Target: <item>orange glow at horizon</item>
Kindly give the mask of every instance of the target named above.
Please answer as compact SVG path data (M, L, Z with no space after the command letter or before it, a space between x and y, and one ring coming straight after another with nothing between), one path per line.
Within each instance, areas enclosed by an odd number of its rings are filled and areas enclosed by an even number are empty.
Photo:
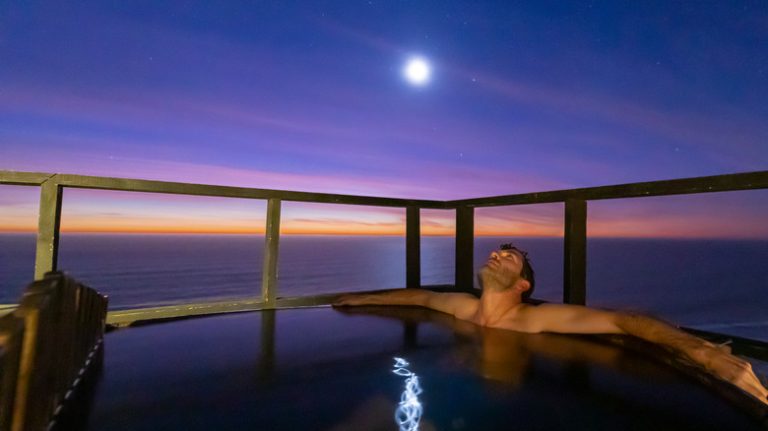
M592 238L614 237L635 238L715 238L768 239L766 234L748 234L738 229L738 225L732 228L726 228L716 220L693 220L689 218L674 218L652 221L639 219L609 220L590 222L588 226L588 236ZM257 224L224 223L207 220L160 220L146 221L85 218L80 220L70 220L66 223L62 222L61 233L148 234L254 234L263 235L265 230L263 221ZM383 223L328 222L320 220L313 222L303 220L299 222L286 222L281 225L281 235L336 235L405 236L405 224ZM563 237L562 226L543 226L518 221L504 226L477 225L475 229L475 236L544 237ZM37 233L36 223L30 222L4 221L0 226L0 233ZM454 227L446 225L421 223L421 236L454 236Z
M133 193L127 198L128 193L80 190L67 190L62 216L61 232L66 233L204 234L265 234L266 204L260 201L203 197L168 196ZM765 213L743 210L738 204L738 192L723 194L590 202L588 218L588 236L592 238L611 237L638 238L707 238L768 239L768 224L764 223ZM286 202L282 210L281 233L289 235L405 235L405 211L401 208L391 208ZM475 236L541 237L563 237L563 206L559 203L475 209ZM4 186L2 191L20 203L2 208L0 215L0 233L33 233L37 231L38 195L20 187ZM453 236L455 231L455 212L450 210L422 209L421 214L421 232L423 236Z

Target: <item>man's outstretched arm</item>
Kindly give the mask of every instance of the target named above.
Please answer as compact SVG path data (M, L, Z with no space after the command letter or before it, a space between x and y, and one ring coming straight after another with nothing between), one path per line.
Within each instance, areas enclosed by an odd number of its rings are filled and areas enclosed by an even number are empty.
M681 353L691 361L702 366L711 373L737 386L751 394L768 405L768 390L761 383L754 373L750 363L730 353L730 348L716 345L687 333L663 322L646 316L618 313L616 322L623 332L672 349Z
M341 296L333 305L338 306L381 305L405 305L420 306L447 313L462 319L467 319L477 306L478 299L467 293L438 293L423 289L407 288L367 294L363 293L351 294Z
M662 321L642 315L607 311L578 306L561 304L544 304L536 307L529 306L522 310L513 324L518 328L509 328L529 332L592 333L609 333L630 335L664 347L679 354L718 377L736 385L768 405L768 391L759 381L748 362L731 354L728 348L718 346L687 333Z

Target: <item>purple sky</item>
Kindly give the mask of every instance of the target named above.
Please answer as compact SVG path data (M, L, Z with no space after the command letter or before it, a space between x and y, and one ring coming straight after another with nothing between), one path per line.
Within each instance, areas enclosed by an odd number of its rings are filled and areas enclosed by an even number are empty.
M12 0L0 3L0 169L58 172L272 188L416 198L449 199L768 169L768 5L765 1L693 2L375 2L100 2L94 5L69 2L25 2ZM626 220L636 231L636 220L648 220L648 234L672 235L677 222L682 236L718 231L718 236L768 236L766 192L747 192L728 197L657 199L638 204L619 201L596 206L595 220ZM136 207L145 213L187 211L203 201L178 197L117 199L93 192L78 195L69 205L72 220L100 211L127 218ZM10 229L35 206L35 191L0 185L0 229ZM419 88L405 82L400 70L411 55L424 56L433 66L431 82ZM361 216L364 223L395 223L401 215L375 211ZM543 222L535 209L517 214L532 223ZM553 226L559 223L561 207L545 211ZM512 213L494 212L487 218L504 221ZM296 220L313 216L311 207L297 212ZM219 213L238 218L237 208ZM184 202L185 210L174 210L174 202Z

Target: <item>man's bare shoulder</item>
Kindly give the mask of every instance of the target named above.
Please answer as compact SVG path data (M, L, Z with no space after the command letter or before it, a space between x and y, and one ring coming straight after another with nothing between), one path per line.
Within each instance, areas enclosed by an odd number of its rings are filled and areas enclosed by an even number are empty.
M540 306L538 305L524 303L520 303L506 313L504 317L495 324L490 326L520 332L539 332L533 327L536 320L536 309Z
M428 308L454 315L457 319L468 320L476 313L479 303L479 299L472 294L460 292L452 292L436 293L430 295L427 305Z
M615 312L587 307L578 305L545 303L537 305L529 304L520 304L507 320L508 329L531 333L548 332L585 334L590 333L616 333L620 332L615 325Z

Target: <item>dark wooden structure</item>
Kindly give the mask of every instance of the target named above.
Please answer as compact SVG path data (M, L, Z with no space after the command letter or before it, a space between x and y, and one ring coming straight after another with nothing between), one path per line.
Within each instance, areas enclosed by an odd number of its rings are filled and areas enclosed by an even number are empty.
M61 273L52 272L27 287L17 309L0 319L0 431L34 431L50 429L55 423L56 418L81 383L88 370L95 365L101 352L106 318L107 298L67 277Z

